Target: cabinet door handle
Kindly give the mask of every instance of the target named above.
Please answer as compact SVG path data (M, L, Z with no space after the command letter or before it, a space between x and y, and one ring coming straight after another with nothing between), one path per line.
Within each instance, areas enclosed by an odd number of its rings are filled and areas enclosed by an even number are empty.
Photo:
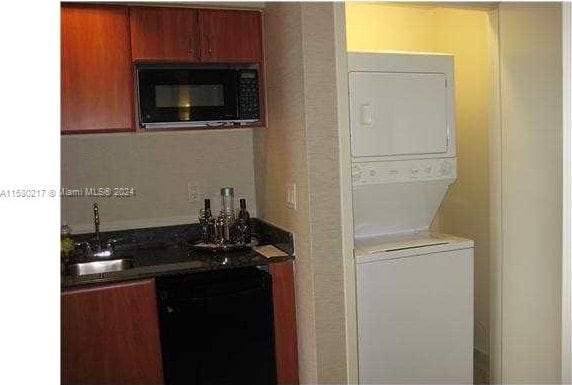
M211 44L210 35L207 34L207 41L208 53L212 53L212 49Z

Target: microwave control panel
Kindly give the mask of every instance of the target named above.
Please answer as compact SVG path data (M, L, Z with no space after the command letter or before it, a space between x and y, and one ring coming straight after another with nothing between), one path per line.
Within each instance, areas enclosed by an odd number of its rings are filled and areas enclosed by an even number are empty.
M239 119L259 119L260 115L259 106L259 91L257 70L252 70L245 69L239 70L238 77L239 105Z

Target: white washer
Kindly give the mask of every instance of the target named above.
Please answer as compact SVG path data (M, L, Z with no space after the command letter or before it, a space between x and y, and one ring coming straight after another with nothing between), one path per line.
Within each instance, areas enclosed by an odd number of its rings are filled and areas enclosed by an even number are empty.
M473 314L473 241L442 234L429 233L430 225L451 184L457 178L454 115L454 68L452 55L377 53L348 53L353 199L353 207L356 273L359 383L363 385L378 384L460 384L472 382Z
M473 352L473 241L448 235L423 232L362 239L356 242L356 255L358 334L359 384L472 384Z

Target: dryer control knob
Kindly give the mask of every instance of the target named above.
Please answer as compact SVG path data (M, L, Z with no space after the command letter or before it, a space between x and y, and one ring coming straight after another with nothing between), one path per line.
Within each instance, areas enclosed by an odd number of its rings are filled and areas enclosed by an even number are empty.
M447 161L443 161L440 166L439 170L439 174L443 176L445 176L449 174L451 169L451 166L449 162Z

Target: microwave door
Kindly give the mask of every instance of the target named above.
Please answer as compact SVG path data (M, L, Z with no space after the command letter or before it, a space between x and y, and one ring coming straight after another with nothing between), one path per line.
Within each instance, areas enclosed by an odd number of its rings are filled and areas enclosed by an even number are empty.
M236 71L220 69L216 70L198 69L147 69L139 71L140 121L142 126L157 124L163 124L176 126L193 125L228 120L234 120L237 116L237 108Z

